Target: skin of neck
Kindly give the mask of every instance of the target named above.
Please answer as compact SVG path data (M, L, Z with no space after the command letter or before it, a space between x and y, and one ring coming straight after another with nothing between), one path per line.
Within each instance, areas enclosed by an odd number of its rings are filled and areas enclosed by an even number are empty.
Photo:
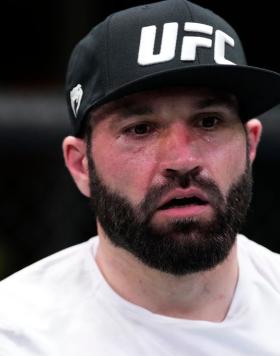
M232 301L238 280L238 270L237 247L235 243L226 259L220 264L211 270L180 276L175 276L149 267L144 264L129 252L112 244L106 235L100 224L97 221L97 229L100 240L96 255L96 262L103 276L112 289L123 298L129 302L144 308L154 313L175 318L194 320L201 320L213 322L222 322L226 317Z

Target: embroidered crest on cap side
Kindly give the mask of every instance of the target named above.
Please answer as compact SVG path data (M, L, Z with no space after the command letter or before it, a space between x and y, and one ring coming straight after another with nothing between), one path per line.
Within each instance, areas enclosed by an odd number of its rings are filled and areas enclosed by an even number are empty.
M83 94L83 90L81 84L77 84L71 91L70 94L71 106L74 114L76 118L77 117L77 113L79 109L81 101Z

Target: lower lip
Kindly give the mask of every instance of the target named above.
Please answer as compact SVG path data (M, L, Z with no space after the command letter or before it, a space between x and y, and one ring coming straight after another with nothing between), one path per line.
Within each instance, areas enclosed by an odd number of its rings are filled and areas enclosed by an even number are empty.
M206 205L193 205L178 207L168 208L170 209L158 210L158 212L162 215L168 217L191 217L202 214L203 213L207 211L205 210L209 210L209 204L204 204Z

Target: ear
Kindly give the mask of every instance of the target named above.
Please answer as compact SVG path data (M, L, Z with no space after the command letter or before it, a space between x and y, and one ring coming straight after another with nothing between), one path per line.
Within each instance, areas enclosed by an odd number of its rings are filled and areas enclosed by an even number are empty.
M86 152L86 142L83 140L76 137L69 136L64 139L63 144L63 152L65 164L69 171L77 186L81 193L88 197L90 196L89 186L88 163Z
M247 133L249 148L249 156L251 163L253 162L256 156L257 147L261 137L262 130L262 126L261 122L257 119L250 119L245 125Z

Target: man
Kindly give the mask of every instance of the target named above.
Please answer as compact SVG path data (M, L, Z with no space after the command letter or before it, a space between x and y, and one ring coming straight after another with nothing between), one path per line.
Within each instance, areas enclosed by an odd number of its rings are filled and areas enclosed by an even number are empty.
M247 66L240 42L234 30L217 15L185 0L168 0L115 13L93 29L76 47L70 60L67 77L67 98L75 133L64 140L63 147L66 164L79 190L91 200L97 220L98 237L49 257L3 281L0 288L0 345L1 355L187 355L280 355L280 344L278 333L280 306L280 256L238 234L251 199L251 170L261 133L261 123L255 117L278 103L280 98L280 75L266 70Z

